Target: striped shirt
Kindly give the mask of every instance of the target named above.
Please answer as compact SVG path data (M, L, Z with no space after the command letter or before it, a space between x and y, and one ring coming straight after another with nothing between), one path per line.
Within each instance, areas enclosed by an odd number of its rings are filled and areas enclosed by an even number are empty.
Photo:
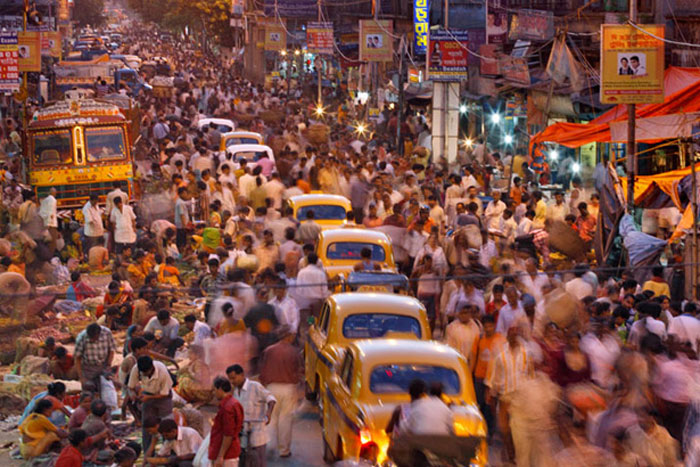
M520 342L518 346L514 349L508 344L504 346L500 353L494 358L490 362L486 377L486 385L497 395L501 396L510 394L514 391L528 378L532 376L534 370L532 357L528 352L524 343Z

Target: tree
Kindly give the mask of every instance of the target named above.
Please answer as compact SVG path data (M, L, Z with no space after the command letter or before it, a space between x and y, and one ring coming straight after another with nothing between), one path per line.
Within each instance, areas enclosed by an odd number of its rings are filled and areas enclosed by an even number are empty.
M101 25L105 19L103 14L104 6L104 0L75 0L73 11L73 19L81 26L89 25L93 27Z

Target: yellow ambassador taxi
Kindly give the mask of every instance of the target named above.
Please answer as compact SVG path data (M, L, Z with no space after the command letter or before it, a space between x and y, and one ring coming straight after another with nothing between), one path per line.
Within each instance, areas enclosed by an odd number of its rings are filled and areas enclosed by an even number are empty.
M362 262L361 252L365 248L370 248L372 265L376 266L378 270L389 272L398 272L394 258L391 240L385 233L375 230L359 228L345 228L341 229L326 230L321 232L317 244L316 252L329 277L333 278L342 273L346 275L353 271L356 265Z
M264 137L259 133L255 132L238 130L238 131L227 132L222 134L219 149L224 154L228 147L235 145L248 144L255 144L264 145Z
M314 215L314 221L323 229L332 229L341 227L345 225L347 212L352 210L351 204L349 200L343 196L318 193L316 194L308 194L291 197L288 201L289 206L293 212L294 218L300 222L306 220L308 211L313 211Z
M308 339L305 345L305 378L307 399L316 400L321 389L325 387L334 366L342 357L345 347L354 340L380 338L390 335L399 335L403 338L419 340L428 340L432 338L425 308L421 302L413 297L383 293L364 293L354 292L333 294L326 300L319 315L319 319L309 327Z
M386 461L390 439L385 430L396 406L410 402L408 387L413 380L420 379L427 383L442 382L443 394L449 401L454 415L454 432L456 436L479 437L479 443L471 465L486 465L488 453L486 424L477 406L472 380L464 357L449 346L433 341L412 341L400 339L357 340L348 346L343 359L329 380L322 394L322 432L324 447L324 460L330 463L340 459L357 458L363 445L374 443L378 448L378 465Z

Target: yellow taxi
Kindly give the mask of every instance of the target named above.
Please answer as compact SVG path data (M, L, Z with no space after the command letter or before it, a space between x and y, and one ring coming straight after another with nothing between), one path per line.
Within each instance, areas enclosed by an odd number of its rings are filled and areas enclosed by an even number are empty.
M391 240L385 233L369 229L353 228L324 230L320 235L317 244L317 255L329 277L334 278L342 273L346 275L355 270L356 266L363 262L362 251L366 248L371 251L371 264L363 265L363 270L379 270L389 272L398 272L394 258Z
M324 447L324 460L330 463L340 459L357 458L363 445L374 443L378 448L378 465L386 461L390 439L385 430L396 406L410 402L408 387L413 380L420 379L429 384L439 381L443 386L443 393L454 413L454 434L459 437L478 437L478 447L470 465L486 465L488 453L486 424L477 406L471 377L464 357L452 348L434 341L412 341L400 339L358 340L348 345L343 359L324 387L322 398L322 432Z
M221 136L220 146L219 151L225 152L229 146L244 144L255 144L264 145L264 138L260 133L248 131L233 131L224 133Z
M321 310L318 320L309 327L308 339L305 345L305 371L306 395L309 400L315 400L319 394L319 390L325 386L334 366L340 359L346 346L351 342L361 339L382 338L388 335L417 340L426 340L432 338L425 308L422 303L413 297L383 293L354 293L340 293L332 295L326 300Z
M314 221L324 229L330 229L342 227L346 222L347 211L351 211L351 204L349 200L343 196L317 193L319 194L308 194L291 197L288 201L289 207L292 209L294 217L300 222L306 220L306 216L309 211L313 211L314 215Z

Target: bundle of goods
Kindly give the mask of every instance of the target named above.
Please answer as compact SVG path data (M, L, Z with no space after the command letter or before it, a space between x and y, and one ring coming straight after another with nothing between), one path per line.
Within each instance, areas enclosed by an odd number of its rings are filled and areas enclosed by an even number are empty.
M330 134L330 128L324 124L317 123L311 125L306 129L302 131L302 135L311 143L316 145L320 145L328 142Z
M259 116L263 122L269 125L274 124L281 122L285 118L285 114L283 112L271 110L267 110L259 113Z
M162 76L155 76L151 81L153 96L161 98L167 98L172 97L174 90L174 79L170 77Z
M238 112L234 112L234 117L233 119L240 125L244 125L249 124L255 119L255 115Z
M585 259L586 249L585 244L576 231L564 221L555 221L548 227L549 237L549 244L551 249L558 251L567 256L577 261Z

